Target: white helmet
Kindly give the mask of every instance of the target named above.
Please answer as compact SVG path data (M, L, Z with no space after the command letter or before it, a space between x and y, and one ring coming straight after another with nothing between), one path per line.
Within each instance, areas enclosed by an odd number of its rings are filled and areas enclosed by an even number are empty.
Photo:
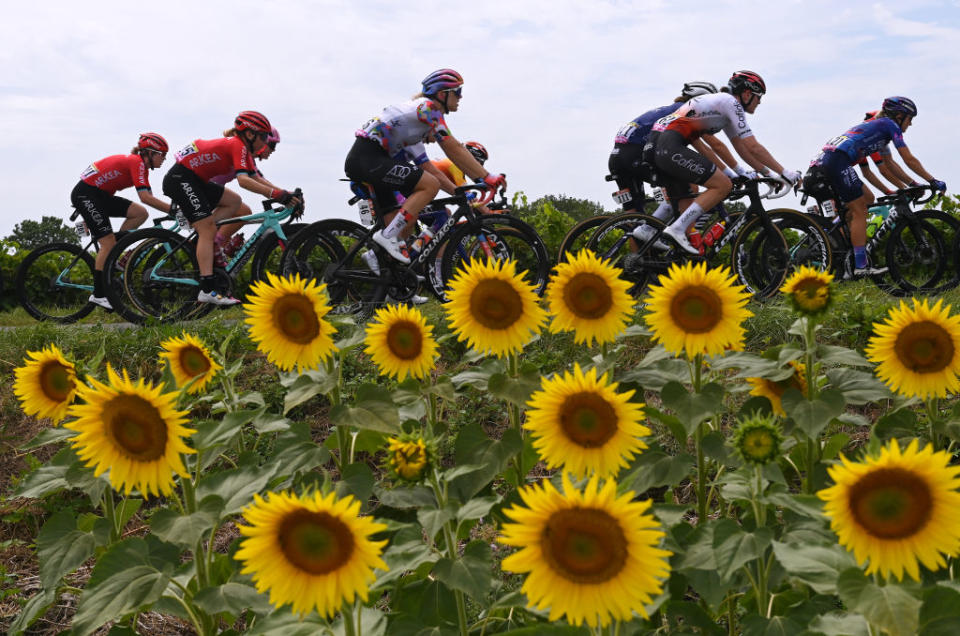
M691 98L703 95L717 93L718 91L715 85L709 82L701 81L692 81L684 84L681 94L684 97Z

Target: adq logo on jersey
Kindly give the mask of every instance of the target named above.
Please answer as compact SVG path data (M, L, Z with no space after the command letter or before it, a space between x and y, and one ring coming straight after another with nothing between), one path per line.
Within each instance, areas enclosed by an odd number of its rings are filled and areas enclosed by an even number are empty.
M412 172L412 168L406 166L396 165L389 170L386 175L388 177L393 177L397 179L406 179Z

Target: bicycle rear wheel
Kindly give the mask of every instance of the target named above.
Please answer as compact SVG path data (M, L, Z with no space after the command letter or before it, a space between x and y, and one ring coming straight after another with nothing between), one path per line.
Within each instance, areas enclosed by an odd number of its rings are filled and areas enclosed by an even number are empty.
M23 259L15 275L15 289L18 300L27 312L37 320L64 323L72 323L88 315L96 306L87 301L93 290L94 258L83 248L69 243L52 243L35 249Z
M630 282L631 286L628 291L635 299L645 295L650 285L655 283L661 275L666 273L673 262L682 262L686 257L674 243L660 238L665 226L662 221L652 216L636 212L617 214L610 218L601 226L595 230L586 246L612 265L622 269L621 278ZM634 230L642 225L649 229L641 241L633 237ZM659 249L666 246L667 250Z
M807 266L822 271L830 271L832 264L832 251L829 238L819 223L804 213L788 209L767 210L768 215L780 230L787 242L790 261L790 271L802 266Z
M562 263L567 261L569 257L574 255L582 249L588 249L588 243L594 231L596 230L610 219L612 215L600 215L594 217L588 218L581 221L576 224L566 233L559 246L557 259L557 263Z
M900 218L888 237L885 248L886 262L891 277L903 296L919 292L931 292L938 289L943 283L950 287L955 286L956 268L951 266L951 254L947 243L937 225L945 223L942 218L938 218L924 211L918 211L908 218Z
M778 227L772 223L766 225L761 218L754 218L746 223L736 236L731 251L731 267L741 285L758 300L764 300L777 294L791 267L791 259L787 241Z

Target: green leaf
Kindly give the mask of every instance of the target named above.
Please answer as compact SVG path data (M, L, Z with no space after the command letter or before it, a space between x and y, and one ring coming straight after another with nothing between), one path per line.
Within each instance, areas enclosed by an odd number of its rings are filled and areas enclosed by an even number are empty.
M199 450L212 449L230 444L241 431L242 426L250 422L256 417L261 414L263 410L243 410L226 413L221 420L202 420L193 424L197 431L191 438L195 448Z
M78 609L73 621L73 630L81 634L90 632L107 622L132 611L146 609L161 597L179 563L179 548L148 535L144 538L130 538L114 544L99 558L91 576L80 598Z
M60 426L55 427L46 428L41 431L24 445L19 446L19 450L25 451L41 447L48 444L62 442L67 440L77 435L77 432Z
M664 413L649 405L644 406L644 412L647 417L651 419L656 420L665 425L671 432L680 447L685 447L687 443L688 435L683 423L675 416Z
M233 582L229 582L219 586L202 588L194 597L193 601L200 609L210 615L227 613L234 617L239 616L245 609L250 609L258 614L268 614L272 608L266 595L259 594L253 586Z
M842 413L845 405L843 394L835 389L828 389L821 392L814 401L808 401L796 388L788 388L782 396L781 400L784 411L809 438L817 439L819 435L826 427L831 420Z
M678 359L664 349L662 345L658 345L647 353L645 357L630 370L617 378L619 382L630 383L636 383L648 389L661 390L667 383L674 382L682 383L689 380L689 370L686 362Z
M244 636L321 636L329 634L327 622L315 612L302 617L291 612L290 606L285 606L274 611L263 618L258 617L255 623L249 630L244 632Z
M773 539L773 531L765 527L758 528L752 533L745 532L736 522L725 518L719 522L714 529L713 542L718 573L723 581L729 581L736 574L740 567L762 556Z
M396 406L389 391L372 384L364 384L358 389L355 401L353 406L342 404L335 406L330 413L331 422L337 426L352 429L363 430L367 429L392 434L400 433L400 422Z
M874 436L884 441L894 438L916 436L918 418L916 413L908 408L902 408L891 412L879 418L872 432Z
M487 387L490 393L495 397L522 407L526 406L532 394L541 388L541 376L539 372L533 371L525 374L521 373L519 377L513 379L504 373L496 373L491 376Z
M731 454L726 443L726 439L721 431L709 431L703 438L701 443L703 451L706 457L726 466L735 467L740 465L739 459Z
M846 446L852 438L847 434L842 432L832 435L824 445L822 452L822 456L824 460L830 460L835 459Z
M418 539L397 545L391 544L383 554L383 558L390 569L386 572L380 572L371 589L383 589L397 579L427 563L436 563L438 556L429 545Z
M57 596L55 589L45 587L28 600L9 626L9 635L18 635L24 632L38 618L43 615L46 609L56 600Z
M285 415L292 409L320 394L329 394L337 386L338 380L337 374L328 374L324 366L317 370L311 370L300 373L281 373L280 382L287 390L284 399L283 415Z
M794 545L774 541L772 545L776 558L786 571L788 578L796 579L808 585L818 594L834 594L837 590L837 582L841 572L856 565L853 555L838 545L828 546Z
M497 496L490 496L486 497L479 497L471 499L462 506L457 509L456 516L457 528L465 521L483 518L489 513L491 509L501 501L501 497Z
M823 502L815 495L805 495L788 493L784 484L775 484L759 499L761 503L782 507L795 513L812 519L821 520L826 519L823 510Z
M716 571L718 567L714 545L714 531L716 527L716 522L708 522L695 528L690 536L689 541L684 552L680 555L674 566L676 570L701 570Z
M435 507L437 504L435 496L431 489L423 486L404 487L400 487L392 489L385 489L376 485L374 492L382 505L393 508L404 509L426 507Z
M831 366L838 366L849 367L853 366L866 367L872 367L872 363L868 360L859 352L846 347L822 344L818 344L816 354L817 360L823 364Z
M467 544L463 555L453 560L446 558L440 559L433 568L433 574L442 582L452 588L463 592L479 602L483 601L486 595L491 589L493 582L493 561L490 548L486 541L476 540Z
M491 377L496 374L505 372L504 362L498 358L488 358L482 363L455 375L451 379L452 383L459 388L465 386L471 386L482 391L487 391Z
M863 615L870 623L878 626L892 636L909 636L917 633L921 601L909 593L905 588L895 584L879 586L866 577L860 569L853 567L842 572L837 582L837 593L846 606L852 610Z
M428 539L432 541L437 534L447 522L454 520L456 517L457 506L452 502L447 502L447 506L441 509L433 508L422 508L417 511L417 518L419 522L423 527Z
M954 636L960 633L960 614L958 610L960 606L960 591L955 587L946 587L941 585L925 590L919 616L920 632L921 636Z
M255 430L260 434L264 434L285 431L289 429L291 423L289 419L275 414L263 409L263 412L253 419L252 424Z
M484 471L475 471L450 481L450 494L465 503L493 480L498 474L506 468L511 459L523 450L523 441L518 431L514 429L507 429L499 440L491 440L477 422L463 427L457 437L455 444L455 460L457 464L474 464L486 467Z
M661 397L664 405L674 411L682 424L687 435L693 435L700 423L712 417L721 410L724 393L722 386L716 383L710 383L702 387L701 393L690 393L680 382L668 382L661 391Z
M765 378L776 381L787 379L793 375L793 369L785 369L780 362L748 352L727 352L724 356L711 359L711 368L717 370L732 369L740 369L739 373L733 377L738 378L752 377Z
M456 629L457 615L455 596L451 588L435 579L423 579L400 587L391 597L391 609L411 626L413 630L406 630L397 627L395 623L391 623L390 634L419 633L429 626L449 626L446 630L436 633L446 635L452 629Z
M78 530L75 512L64 510L53 514L46 522L37 536L37 549L40 568L40 577L43 588L52 591L56 590L62 577L76 569L94 553L96 542L92 534Z
M790 618L782 616L776 616L769 618L757 615L752 615L744 617L741 624L743 629L743 636L794 636L802 631L804 626L800 623Z
M80 465L80 461L71 447L62 449L45 464L30 472L20 484L14 493L15 497L36 498L41 498L47 495L73 486L66 478L68 470L75 465Z
M220 518L220 512L224 504L223 499L216 495L211 495L204 498L200 503L197 511L191 514L183 515L170 508L161 508L151 517L150 524L151 530L156 536L165 541L191 549L195 548L197 541L213 528Z
M341 499L345 494L350 494L360 501L363 506L368 501L373 491L375 481L375 477L370 467L364 463L353 463L343 467L341 479L337 484L336 488L337 496Z
M858 405L890 399L894 397L885 384L881 382L871 373L859 370L846 368L829 369L826 374L832 387L842 393L847 404Z
M210 495L215 495L223 501L222 515L226 516L240 512L246 505L252 502L254 494L262 491L266 486L272 475L271 469L267 467L239 467L241 468L227 470L202 477L197 486L197 499L202 502Z
M651 443L651 448L647 449L633 460L627 473L622 478L622 483L629 483L631 489L638 493L642 493L652 488L668 485L673 486L678 484L687 477L694 463L694 458L686 453L675 456L669 455L661 450L655 445Z
M831 612L826 614L815 617L808 626L811 633L826 636L870 636L869 625L862 615L851 613Z

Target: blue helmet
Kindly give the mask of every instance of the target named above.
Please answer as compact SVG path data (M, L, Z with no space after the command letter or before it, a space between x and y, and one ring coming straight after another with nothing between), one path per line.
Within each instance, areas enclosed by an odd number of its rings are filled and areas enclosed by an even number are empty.
M422 80L422 92L426 95L435 95L442 91L455 89L461 86L464 82L462 76L457 72L449 68L446 68L435 71Z
M916 105L911 99L901 96L893 96L885 99L882 104L882 110L891 114L904 114L911 117L917 116L918 111Z

